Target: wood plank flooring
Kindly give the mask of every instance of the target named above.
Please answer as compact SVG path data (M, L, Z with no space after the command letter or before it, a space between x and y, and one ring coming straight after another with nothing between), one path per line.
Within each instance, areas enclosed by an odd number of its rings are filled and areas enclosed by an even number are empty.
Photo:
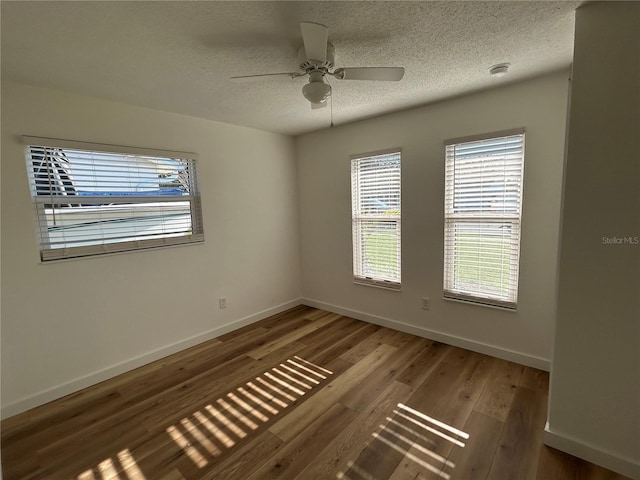
M541 371L301 305L293 309L1 422L3 479L90 480L187 480L195 479L250 480L274 479L417 480L421 479L620 480L624 477L542 445L542 436L546 415L548 375Z

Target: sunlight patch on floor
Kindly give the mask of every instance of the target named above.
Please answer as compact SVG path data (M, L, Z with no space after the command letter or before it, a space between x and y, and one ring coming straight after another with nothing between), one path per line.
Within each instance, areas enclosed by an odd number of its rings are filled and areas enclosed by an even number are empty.
M130 451L126 449L117 453L117 454L102 461L94 468L88 469L81 473L75 478L78 480L147 480L143 474Z
M394 410L394 414L398 417L405 419L411 422L417 426L452 443L463 448L466 444L462 442L453 437L442 432L430 426L423 423L416 419L397 410Z
M397 406L401 409L414 415L422 419L432 423L437 426L443 429L447 430L456 435L467 439L469 438L469 434L447 424L439 421L419 411L405 405L400 402Z
M234 447L238 441L243 439L259 428L261 424L266 424L297 400L329 377L333 372L301 358L294 356L242 385L167 428L166 432L198 468L203 468L227 449ZM80 480L94 480L90 477Z
M455 469L455 464L444 457L423 446L416 441L412 440L388 426L381 425L380 428L387 432L399 440L415 448L422 453L441 463ZM418 439L432 443L424 436L410 429L406 429ZM392 419L389 419L399 427L403 429L407 428L403 425L399 424Z
M354 462L350 461L347 466L349 471L353 471L357 475L358 479L362 478L364 480L378 480L378 479L365 470L361 468L357 465ZM351 477L347 476L347 474L340 471L337 475L337 479L351 480Z
M441 471L441 468L436 467L425 461L416 455L410 453L408 449L403 448L399 446L385 437L377 433L374 433L373 436L376 440L380 441L398 452L403 454L405 459L406 458L418 464L427 470L438 475L446 480L450 480L450 475L447 474ZM415 446L408 440L409 445L409 449Z
M398 403L391 416L386 417L385 423L379 425L377 431L373 432L371 441L356 460L348 462L345 471L339 471L335 478L347 480L380 480L376 476L376 472L371 469L372 458L377 458L384 454L387 461L395 455L401 455L396 457L399 461L396 467L390 466L396 469L395 474L402 473L402 468L410 468L411 479L416 473L416 468L422 469L431 476L434 474L444 480L451 480L452 476L451 470L455 469L455 464L446 457L438 453L438 448L442 441L450 442L455 447L464 448L465 444L460 438L466 440L470 438L469 434L453 426L447 424L403 403ZM444 451L451 453L452 449L445 446ZM389 472L385 472L386 478Z
M201 468L205 466L208 462L198 449L193 446L189 440L174 426L169 426L166 431L171 437L177 445L181 447L189 457L197 466Z

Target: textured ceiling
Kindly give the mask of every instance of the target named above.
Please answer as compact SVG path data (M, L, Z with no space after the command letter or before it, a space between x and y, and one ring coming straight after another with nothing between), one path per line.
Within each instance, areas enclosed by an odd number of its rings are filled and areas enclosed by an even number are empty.
M311 110L300 92L305 78L278 77L249 82L232 82L228 77L248 74L295 71L298 67L296 51L301 42L300 21L310 21L325 24L336 50L336 66L405 66L405 78L399 82L333 81L333 116L335 124L345 123L531 77L568 66L572 58L574 11L579 1L359 2L344 1L258 2L237 1L153 2L136 1L122 2L17 2L1 1L1 46L2 78L125 102L132 104L293 135L329 127L331 109ZM512 63L510 73L501 79L491 78L486 71L491 65L504 62Z

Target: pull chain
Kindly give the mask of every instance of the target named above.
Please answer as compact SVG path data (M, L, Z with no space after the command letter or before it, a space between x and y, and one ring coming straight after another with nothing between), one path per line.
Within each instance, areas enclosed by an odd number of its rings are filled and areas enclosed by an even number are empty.
M333 95L331 95L330 100L330 117L331 121L330 122L330 128L332 128L334 127L333 116Z
M327 76L327 82L331 88L330 101L330 128L332 128L334 127L333 116L333 90L328 78Z

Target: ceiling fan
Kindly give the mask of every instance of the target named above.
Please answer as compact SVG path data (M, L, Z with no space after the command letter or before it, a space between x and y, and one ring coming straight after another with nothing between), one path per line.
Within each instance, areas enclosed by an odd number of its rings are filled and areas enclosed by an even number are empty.
M324 78L328 75L339 80L361 80L398 81L402 79L404 74L404 67L347 67L334 69L335 50L333 45L328 42L328 28L321 24L310 22L302 22L300 26L302 35L303 43L298 50L298 56L300 63L300 71L296 72L272 73L230 77L237 80L271 76L287 76L291 79L307 75L309 76L309 82L302 87L303 96L311 103L312 108L324 108L327 104L327 100L331 94L331 87Z

